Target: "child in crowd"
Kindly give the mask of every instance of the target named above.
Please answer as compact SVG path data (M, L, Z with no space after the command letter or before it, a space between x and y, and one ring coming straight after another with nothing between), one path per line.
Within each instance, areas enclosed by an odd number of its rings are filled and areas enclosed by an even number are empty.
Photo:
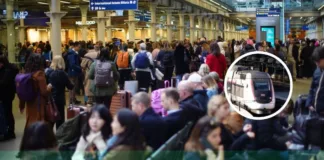
M217 84L213 78L211 77L213 76L207 75L202 78L203 86L203 87L207 89L207 94L209 98L210 100L211 98L211 97L218 94L218 88Z

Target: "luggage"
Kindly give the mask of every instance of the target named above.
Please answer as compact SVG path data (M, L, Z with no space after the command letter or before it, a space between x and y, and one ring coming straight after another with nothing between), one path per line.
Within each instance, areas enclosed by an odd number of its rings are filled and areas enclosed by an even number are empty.
M309 145L313 145L319 147L323 150L324 148L324 118L315 117L317 118L312 118L308 120L307 119L306 126L306 139L305 148L308 149Z
M165 81L164 84L164 88L156 90L152 92L151 97L151 104L152 108L155 112L156 113L160 115L166 115L166 112L161 104L161 95L163 91L163 89L169 87L170 87L170 85L169 81Z
M136 81L125 81L125 83L124 90L131 93L133 95L135 95L138 91L138 81L134 80Z
M293 114L295 119L296 117L296 116L300 114L307 115L309 111L309 110L310 109L306 108L305 104L306 106L306 101L308 97L308 95L306 94L302 94L304 95L299 95L298 98L295 103Z
M71 103L67 109L67 119L71 119L75 117L81 113L82 112L86 110L86 107L76 105L72 104Z
M111 104L110 107L110 112L113 117L120 109L125 108L131 108L131 93L127 91L121 90L117 92L112 98Z
M0 140L2 140L7 133L8 131L8 127L6 121L5 115L4 106L2 102L0 102Z

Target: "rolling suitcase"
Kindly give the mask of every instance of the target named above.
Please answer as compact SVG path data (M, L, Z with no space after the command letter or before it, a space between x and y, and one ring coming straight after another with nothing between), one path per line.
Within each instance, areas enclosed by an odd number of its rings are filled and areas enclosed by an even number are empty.
M111 104L110 107L110 112L113 117L120 109L125 108L131 108L131 93L127 91L121 90L117 92L112 98Z
M0 102L0 140L2 140L7 133L8 131L8 127L6 121L4 110L4 106L2 102Z
M295 103L293 114L296 119L296 116L300 114L307 115L309 112L308 108L306 108L306 101L308 97L308 95L306 94L302 94L304 95L299 95L298 98Z

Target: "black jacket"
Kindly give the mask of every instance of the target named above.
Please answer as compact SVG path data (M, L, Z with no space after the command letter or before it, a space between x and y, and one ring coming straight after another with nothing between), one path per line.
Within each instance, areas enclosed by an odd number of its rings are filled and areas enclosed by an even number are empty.
M62 70L55 70L49 69L46 73L46 77L48 78L48 82L53 86L52 91L52 95L57 105L62 105L64 106L66 101L65 98L65 87L69 89L69 90L73 89L74 86L73 85L70 81L67 74Z
M7 64L0 69L0 101L13 101L15 96L16 90L15 82L15 78L19 71L15 65L11 64Z
M174 135L176 133L182 129L186 124L185 115L184 117L184 113L181 109L173 113L169 114L165 117L163 119L166 123L168 128L167 139L168 139Z
M185 119L186 123L191 122L193 122L195 124L199 119L205 115L205 111L200 108L196 105L195 105L188 103L180 103L180 108L182 109L184 116L185 114Z
M313 74L313 77L309 92L308 97L306 101L305 107L314 106L314 102L317 89L318 89L319 83L321 76L322 72L320 68L317 68Z
M159 115L154 112L152 108L148 108L139 118L141 127L142 134L143 134L148 145L152 147L155 150L157 150L162 144L166 142L167 131L167 127L166 123Z
M241 55L243 55L247 53L255 51L255 50L254 46L253 46L249 44L248 43L242 51L241 50Z
M286 150L287 148L285 144L284 143L280 143L276 140L275 135L279 136L283 136L287 133L286 132L280 124L280 122L278 118L276 117L265 120L253 120L248 123L251 123L252 125L252 129L255 133L256 137L255 136L256 149L263 149L268 148L266 149L282 150Z
M180 46L177 46L174 52L174 56L176 69L176 75L180 75L182 74L189 73L189 66L191 58L189 52L183 45L178 45ZM188 58L185 58L185 54L186 56ZM187 60L185 63L185 59L187 59Z
M320 76L318 88L315 94L314 106L316 110L317 113L322 114L323 114L324 110L324 79L323 81L324 76L324 72L321 72L321 76Z
M207 96L207 91L205 90L195 90L194 93L194 99L199 103L199 107L205 111L206 114L207 111L207 106L209 99L208 94Z

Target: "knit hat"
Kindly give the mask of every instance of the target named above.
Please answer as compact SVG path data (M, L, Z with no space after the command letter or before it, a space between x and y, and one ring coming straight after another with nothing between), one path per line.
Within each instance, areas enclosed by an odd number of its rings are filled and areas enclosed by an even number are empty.
M193 73L189 76L188 81L191 82L195 82L193 83L201 82L202 77L197 73Z

